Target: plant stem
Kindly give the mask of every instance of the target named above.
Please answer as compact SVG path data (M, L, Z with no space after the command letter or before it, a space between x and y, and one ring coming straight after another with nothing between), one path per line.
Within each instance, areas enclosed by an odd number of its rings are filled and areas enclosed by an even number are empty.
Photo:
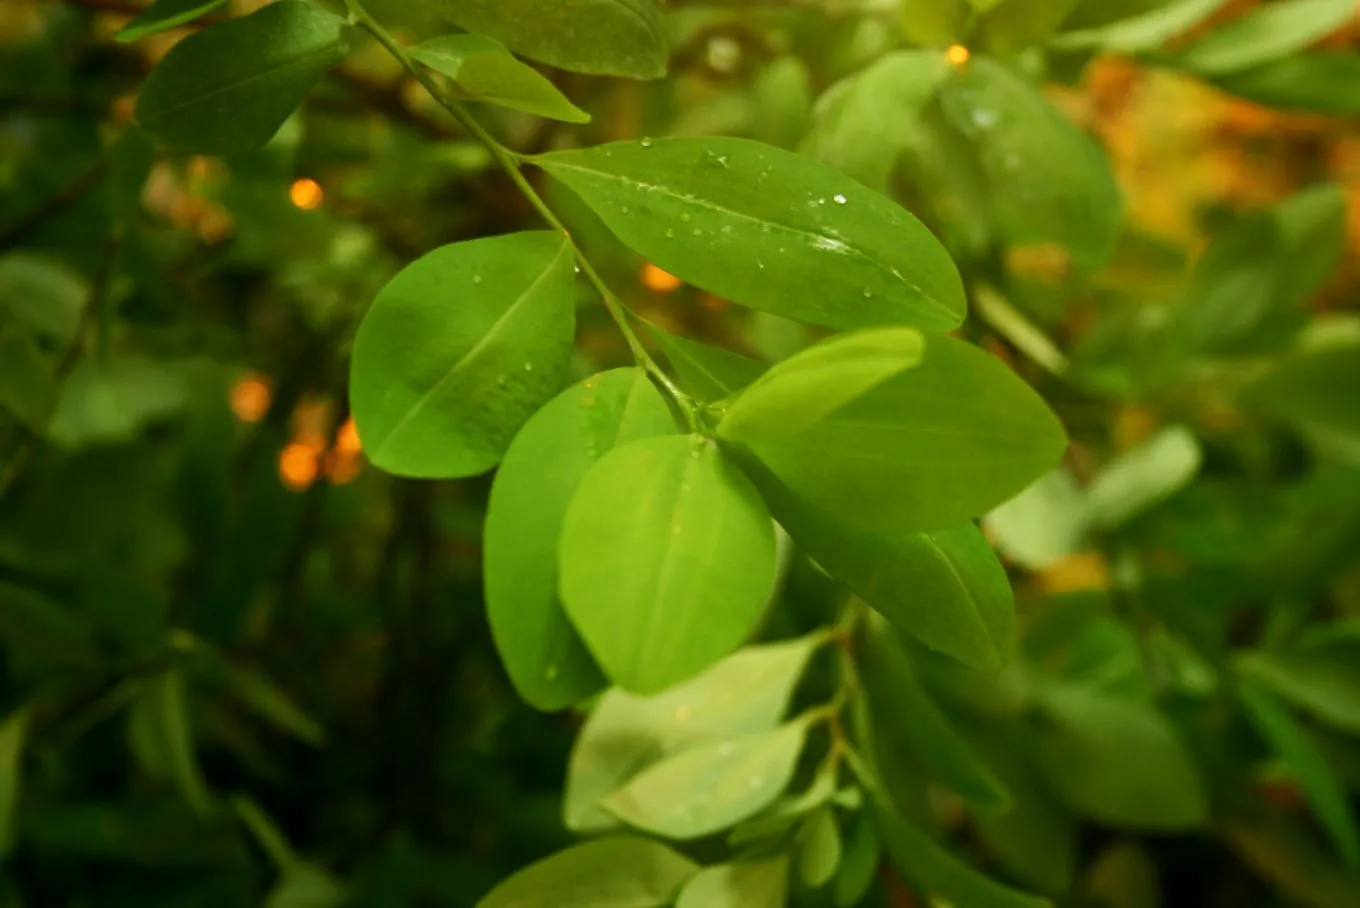
M438 103L470 134L488 149L499 166L549 226L566 237L572 248L580 271L597 291L611 317L623 335L638 365L652 376L672 399L685 417L692 431L699 432L700 424L695 401L675 384L646 349L629 321L627 307L607 285L560 220L520 170L522 157L501 143L414 61L398 41L368 14L357 0L347 0L353 21L375 38Z

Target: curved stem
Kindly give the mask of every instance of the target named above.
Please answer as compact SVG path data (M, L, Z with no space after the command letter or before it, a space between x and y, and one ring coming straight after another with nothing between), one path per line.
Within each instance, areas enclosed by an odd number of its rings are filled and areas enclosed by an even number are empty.
M695 401L675 384L645 348L629 320L627 307L607 285L558 217L524 175L520 168L522 157L502 144L410 57L400 43L364 10L358 0L347 0L352 20L376 39L437 102L471 135L486 147L501 168L549 226L566 237L571 245L580 271L597 291L611 317L623 335L635 360L669 395L683 414L691 430L699 433L700 425Z

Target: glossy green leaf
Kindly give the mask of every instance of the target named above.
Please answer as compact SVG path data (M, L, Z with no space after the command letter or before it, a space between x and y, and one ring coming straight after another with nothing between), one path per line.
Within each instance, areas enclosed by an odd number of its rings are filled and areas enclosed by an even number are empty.
M965 35L970 13L969 0L904 0L897 6L901 9L899 20L903 35L913 43L930 47L943 47L960 41Z
M726 409L718 427L719 438L740 443L792 436L802 431L891 378L919 364L926 344L922 333L910 328L883 328L836 335L777 364L739 394Z
M1058 35L1049 42L1050 46L1065 50L1099 49L1112 52L1129 53L1152 50L1194 28L1227 4L1230 0L1175 0L1132 17L1118 20L1096 28L1077 30Z
M28 327L41 337L65 346L74 339L89 292L88 286L78 273L61 262L48 256L21 249L0 256L0 317Z
M671 903L681 888L701 870L693 862L662 844L635 837L615 836L592 841L569 848L523 869L496 887L477 903L476 908L660 908Z
M1301 786L1313 811L1329 835L1346 864L1353 867L1360 864L1360 833L1345 790L1324 757L1308 738L1306 733L1283 706L1264 688L1248 679L1243 679L1238 688L1238 695L1246 709L1247 715Z
M995 357L954 338L929 335L920 364L883 383L797 435L748 445L754 456L792 492L843 523L867 531L894 533L935 530L969 521L1005 501L1054 465L1067 442L1061 424L1038 395Z
M606 692L589 716L573 748L567 774L564 816L567 827L580 832L600 831L617 821L597 806L598 802L655 761L696 745L774 729L785 714L793 690L813 651L826 637L810 636L791 641L748 647L723 660L691 680L652 697L641 697L616 689Z
M1198 441L1188 428L1178 425L1164 428L1151 438L1121 455L1102 469L1087 489L1088 519L1095 525L1108 528L1117 526L1168 498L1190 483L1199 471L1203 455Z
M22 759L31 716L31 709L24 707L13 712L0 723L0 858L8 857L12 850L14 840L15 816L21 792Z
M1305 48L1340 28L1356 14L1354 0L1280 0L1257 8L1210 33L1181 56L1182 64L1199 74L1212 75L1231 74L1281 58Z
M1337 116L1360 116L1360 94L1346 89L1360 81L1360 55L1348 51L1322 50L1313 52L1293 54L1263 65L1222 76L1212 77L1212 82L1224 91L1261 104L1288 110L1308 111Z
M1206 821L1208 805L1200 775L1170 722L1146 702L1100 694L1077 688L1051 687L1042 696L1043 717L1037 732L1038 749L1050 785L1075 809L1097 822L1124 828L1168 832L1200 827Z
M1241 655L1236 662L1238 670L1258 684L1321 720L1351 733L1360 734L1360 633L1356 633L1353 623L1338 625L1336 631L1307 634L1287 649L1277 652L1252 652Z
M53 366L40 351L31 336L26 332L10 328L0 328L0 412L7 412L32 432L40 435L44 432L55 406L57 391L53 376Z
M654 834L678 840L689 840L715 833L755 814L774 801L791 780L808 731L808 722L797 719L773 731L738 736L727 740L697 745L649 767L601 802L606 808L628 824Z
M787 902L788 858L778 857L761 861L724 864L705 869L688 882L680 894L675 908L785 908Z
M942 848L899 816L879 807L873 814L890 859L907 880L926 892L956 905L971 908L1052 908L1047 899L1029 895L1002 885L984 876Z
M578 108L550 81L536 70L518 60L493 38L475 34L458 34L434 38L410 49L410 55L433 70L449 78L471 99L566 122L587 123L591 116Z
M132 18L115 36L117 41L130 42L143 37L193 22L214 9L225 4L228 0L157 0Z
M828 88L814 107L812 127L798 148L800 152L843 172L871 188L884 190L893 165L904 147L922 109L930 102L951 70L945 55L936 51L895 51L878 58L866 67Z
M645 79L657 79L666 73L666 32L655 0L556 0L548 4L537 0L422 0L449 20L472 33L488 35L519 54L571 71Z
M695 435L633 441L606 454L586 472L566 512L559 550L559 589L568 615L606 674L622 687L640 693L655 693L693 676L739 646L753 628L774 589L775 552L772 522L758 493L741 471L726 460L712 442Z
M1283 360L1272 370L1246 387L1243 393L1243 401L1249 408L1307 431L1320 431L1351 439L1360 439L1360 409L1354 403L1360 396L1360 350L1353 347L1339 347L1294 355Z
M554 152L532 161L575 190L625 243L668 272L731 301L796 320L841 329L908 322L929 329L949 329L961 323L967 306L958 272L943 247L919 221L896 204L835 171L796 154L740 138L671 138L617 143L579 151Z
M279 0L251 14L211 26L178 42L145 80L137 100L135 116L142 128L162 143L180 151L216 155L233 154L265 145L321 77L343 60L348 48L348 27L344 20L302 0Z
M484 588L493 639L519 696L538 709L556 710L576 702L604 687L605 680L572 627L558 598L558 545L568 504L587 470L606 452L634 440L675 433L675 423L659 393L640 369L619 369L596 375L565 390L529 419L510 446L493 482L484 531Z
M859 813L851 822L845 840L841 862L836 876L832 884L832 899L837 908L852 908L861 904L872 885L876 876L881 858L880 842L872 820L867 813Z
M1084 541L1087 529L1087 514L1085 497L1070 472L1062 467L1046 474L1019 494L989 513L984 523L995 546L1009 560L1031 571L1039 571L1056 561L1079 550Z
M151 773L175 784L190 807L201 816L205 816L212 810L212 800L198 765L185 695L182 674L172 670L163 673L150 680L132 705L129 716L130 730L133 744L145 768Z
M444 245L407 266L376 297L356 335L351 368L350 400L367 456L378 466L396 474L429 478L477 475L496 465L523 422L558 390L572 352L575 294L572 248L563 235L546 232L527 232Z
M977 57L942 88L940 98L948 119L971 141L988 185L992 222L1010 246L1062 246L1079 272L1095 271L1109 259L1122 226L1122 202L1107 158L1094 141L1048 102L1037 89L995 61Z
M714 403L728 397L755 381L768 368L766 364L719 347L715 347L670 334L652 326L651 332L677 374L682 388L696 399L706 403Z
M842 859L842 841L833 810L828 807L821 807L807 818L800 833L798 848L798 869L800 878L805 885L816 888L826 885L835 876Z
M868 622L859 638L857 653L864 682L876 721L892 728L895 740L905 743L931 778L955 792L977 811L984 813L1004 813L1010 805L1009 793L990 771L921 684L906 652L896 638L897 631L881 619ZM918 589L917 593L928 602L934 599Z

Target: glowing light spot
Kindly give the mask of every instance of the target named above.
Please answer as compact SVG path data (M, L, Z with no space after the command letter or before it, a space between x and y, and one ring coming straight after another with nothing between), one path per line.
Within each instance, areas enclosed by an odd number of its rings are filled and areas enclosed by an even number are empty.
M237 418L243 422L254 423L263 418L269 409L271 398L270 384L261 376L253 374L241 378L231 389L229 399L231 409Z
M324 191L320 184L311 178L303 178L295 181L290 188L289 193L292 203L298 208L304 210L313 210L319 207L324 200Z
M344 422L337 434L335 450L348 454L356 454L363 450L357 427L352 417Z
M293 491L304 491L316 480L319 470L318 455L314 447L306 443L296 442L286 446L280 454L279 463L279 476L284 486Z
M641 276L641 281L646 288L658 293L668 293L673 292L683 286L683 281L668 273L651 263L647 263L644 267Z
M956 44L949 47L946 52L946 58L948 62L957 67L967 64L970 59L971 55L970 51L963 45Z

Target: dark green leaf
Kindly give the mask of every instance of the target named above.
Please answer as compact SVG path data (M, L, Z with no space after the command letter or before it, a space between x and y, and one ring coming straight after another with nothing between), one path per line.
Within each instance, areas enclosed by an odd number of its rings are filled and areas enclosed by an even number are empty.
M765 364L719 347L714 347L672 335L652 326L651 332L678 375L682 388L697 399L707 403L714 403L730 396L753 382L769 367Z
M717 430L721 439L741 443L786 437L799 433L884 382L919 363L926 343L920 332L910 328L884 328L836 335L775 365L739 394L726 408Z
M852 908L861 904L873 883L877 873L881 856L879 839L873 823L867 812L861 812L852 820L846 837L842 860L832 888L833 901L837 908Z
M1326 761L1291 715L1263 687L1244 678L1237 689L1249 717L1301 786L1316 816L1327 831L1346 864L1353 867L1360 863L1360 834L1345 791Z
M263 673L248 668L226 665L225 680L235 696L256 713L284 731L316 747L323 746L326 736L325 731L317 721L297 706L291 698Z
M1360 397L1360 351L1352 347L1340 347L1290 356L1261 378L1248 385L1244 391L1244 401L1248 407L1307 431L1318 431L1353 440L1360 439L1360 408L1354 404Z
M1257 8L1211 33L1187 51L1180 61L1198 74L1223 75L1238 72L1279 59L1307 47L1341 27L1355 15L1354 0L1281 0Z
M350 399L367 456L378 466L397 474L424 477L472 476L494 467L525 420L558 390L572 352L575 294L572 247L562 234L527 232L442 246L406 267L379 292L356 335L351 371Z
M863 530L894 534L958 526L1008 499L1054 465L1067 443L1061 424L1036 393L996 358L952 337L930 335L920 365L890 379L797 435L748 445L755 457L795 494L846 524Z
M344 889L337 881L321 868L306 864L299 863L288 868L275 888L268 894L263 908L338 908L346 902L347 897Z
M1051 908L1051 903L1046 899L1025 894L997 883L979 873L943 849L900 817L882 808L875 810L876 823L892 862L911 883L930 894L947 900L956 905L971 908Z
M1230 0L1175 0L1132 17L1116 21L1099 27L1069 32L1057 36L1049 42L1052 47L1066 50L1099 49L1112 52L1131 53L1155 49L1195 27L1227 4Z
M129 727L133 746L146 770L155 777L174 783L190 807L200 816L206 816L212 809L212 800L200 771L196 757L182 674L173 670L162 673L148 682L130 708Z
M808 731L808 721L796 720L773 731L739 736L723 741L697 745L649 767L603 801L605 807L628 824L651 833L679 840L689 840L715 833L755 814L773 802L790 782Z
M639 838L618 836L600 839L572 847L527 867L499 885L477 903L476 908L657 908L670 904L682 886L700 871L697 865L664 845Z
M10 856L14 839L15 815L21 792L21 780L22 760L32 710L25 706L7 716L0 724L0 859Z
M959 274L944 248L920 222L893 202L829 168L792 153L747 140L730 138L674 138L617 143L580 151L558 152L533 158L534 162L578 192L625 243L670 273L731 301L800 321L843 329L907 322L929 329L949 329L962 322L966 306Z
M811 636L792 641L744 648L691 680L654 697L639 697L617 689L608 691L591 713L576 742L568 769L564 815L567 827L580 832L596 831L614 824L614 818L597 807L597 802L656 761L696 745L774 729L785 713L792 691L816 646L825 641L825 636Z
M538 709L555 710L576 702L604 687L605 680L567 618L558 597L558 544L567 507L583 475L606 451L638 439L675 433L675 424L662 398L641 369L620 369L597 375L564 391L533 416L515 438L505 456L492 487L484 534L484 585L491 630L501 658L520 696Z
M986 767L972 748L958 733L949 719L920 684L907 654L896 639L897 630L880 620L868 622L857 651L866 688L875 719L893 730L894 740L905 743L932 778L955 792L977 811L984 813L1004 813L1011 803L1006 789ZM923 600L935 602L933 597L917 588L917 593Z
M72 448L132 440L149 424L162 420L182 410L189 400L185 372L178 364L162 359L128 355L99 359L82 359L74 368L61 389L58 406L49 426L49 438L61 446Z
M547 79L533 68L519 61L495 40L483 35L462 34L442 36L420 44L409 51L410 55L430 68L450 78L470 99L576 124L589 122L590 116L578 108Z
M157 140L179 151L225 156L265 145L324 73L338 64L347 53L348 27L344 20L302 0L280 0L246 16L211 26L178 42L147 78L138 97L135 114L139 125Z
M227 2L227 0L157 0L140 12L117 33L116 40L126 42L134 41L146 36L192 22Z
M979 57L961 70L941 91L942 107L954 125L971 140L989 186L992 220L1010 246L1058 245L1067 252L1078 271L1089 272L1100 268L1110 256L1121 229L1122 203L1108 160L1097 145L1031 86L999 63Z
M622 687L640 693L655 693L693 676L739 646L752 629L773 591L775 564L773 525L758 493L741 471L726 461L712 442L694 435L636 441L607 453L587 471L567 510L560 543L559 586L565 608L591 652L609 676Z
M1169 426L1136 447L1125 452L1102 469L1087 490L1088 519L1094 525L1106 528L1116 527L1173 495L1192 481L1198 472L1202 461L1202 451L1193 433L1185 426Z
M1316 632L1306 635L1295 644L1282 652L1250 652L1238 658L1237 667L1244 674L1286 700L1322 720L1348 732L1360 734L1360 634L1353 623L1346 623L1326 632Z
M1044 719L1038 734L1038 747L1050 784L1075 809L1096 821L1114 826L1152 831L1175 831L1201 826L1207 818L1207 800L1199 774L1170 722L1146 702L1099 694L1076 688L1051 687L1041 697Z
M41 337L67 346L74 339L89 292L85 282L78 274L57 260L25 250L19 250L0 256L0 314L30 328Z
M810 815L804 822L800 835L798 857L799 876L805 885L816 888L826 885L835 875L842 859L842 843L834 812L830 807L822 807Z
M666 74L666 32L654 0L557 0L546 4L538 0L424 0L451 21L470 32L488 35L520 54L571 71L645 79L656 79Z
M43 434L54 409L57 391L53 376L53 366L39 350L32 337L26 332L11 328L0 328L0 412L6 411L35 434Z
M813 126L799 147L800 152L838 169L873 189L884 190L893 165L904 147L922 109L929 103L951 70L944 55L936 51L897 51L882 56L862 70L831 86L819 99L813 113Z
M1156 862L1146 850L1131 841L1116 844L1102 851L1092 863L1082 887L1083 894L1096 899L1105 908L1162 908L1161 883Z
M787 899L788 859L783 856L762 861L724 864L705 869L688 882L680 894L675 908L785 908Z
M1335 116L1360 116L1360 94L1346 89L1360 81L1360 53L1322 50L1308 53L1294 54L1260 66L1211 79L1215 85L1228 92L1258 103L1288 110L1312 111Z

